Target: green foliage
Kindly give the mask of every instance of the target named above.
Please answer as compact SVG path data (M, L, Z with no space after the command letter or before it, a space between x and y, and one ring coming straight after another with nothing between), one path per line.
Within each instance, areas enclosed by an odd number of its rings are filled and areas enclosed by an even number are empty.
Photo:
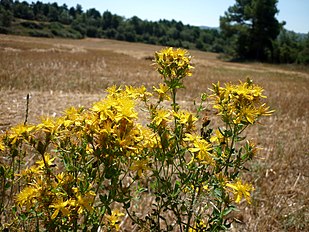
M308 64L309 62L309 34L305 35L299 35L293 32L288 31L283 29L280 33L277 39L273 42L274 52L274 56L273 58L275 62L282 63L291 63Z
M270 53L270 57L272 57L273 50L272 45L272 41L275 40L280 31L281 26L275 17L278 12L277 7L277 0L236 0L236 3L228 9L224 16L220 18L220 27L225 38L229 38L230 46L232 46L235 52L236 58L249 59L254 59L262 61L266 61L269 57L268 53Z
M191 57L186 50L167 48L155 53L156 68L163 81L150 92L144 87L119 87L113 86L107 89L107 97L87 108L68 108L63 116L55 118L43 118L41 122L35 125L19 124L0 135L0 214L1 220L0 229L14 231L116 231L120 229L123 216L141 230L148 231L226 231L232 222L228 215L244 200L251 204L252 185L241 180L241 174L247 169L246 163L254 157L257 151L256 145L251 141L245 140L244 131L258 121L260 117L272 114L264 102L263 89L249 80L235 84L227 83L223 88L220 83L214 84L211 92L203 93L196 112L190 112L182 109L176 92L185 87L183 81L192 75ZM206 116L201 118L202 114L212 112L208 107L212 107L219 126L215 129L211 120ZM140 107L148 115L143 119L139 117L136 107Z

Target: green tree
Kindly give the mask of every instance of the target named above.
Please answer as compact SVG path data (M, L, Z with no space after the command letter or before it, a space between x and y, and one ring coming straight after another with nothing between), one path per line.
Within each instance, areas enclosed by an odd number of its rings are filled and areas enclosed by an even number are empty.
M7 28L11 27L12 22L13 20L13 16L11 11L3 9L1 5L0 6L0 33L8 33L8 29Z
M34 18L33 10L31 9L29 5L26 1L21 2L16 1L14 4L13 10L14 14L15 17L20 18L26 19L30 19L30 20Z
M233 48L234 54L231 54L239 58L252 59L264 61L273 57L273 49L272 44L280 32L281 25L276 18L278 11L277 6L278 0L236 0L236 2L233 6L229 7L224 16L220 17L220 27L224 37L230 41L229 46Z

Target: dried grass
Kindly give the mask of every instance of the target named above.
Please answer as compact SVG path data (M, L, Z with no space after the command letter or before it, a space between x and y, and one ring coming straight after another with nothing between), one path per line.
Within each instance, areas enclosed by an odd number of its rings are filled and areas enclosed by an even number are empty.
M249 77L264 87L269 103L277 111L274 115L264 120L260 125L249 131L248 137L256 138L257 142L262 148L260 157L251 164L251 173L246 176L255 183L256 189L252 206L242 205L240 211L232 215L243 223L233 225L233 231L309 231L309 177L308 173L309 167L309 127L308 123L309 113L309 67L268 65L257 63L248 63L244 64L223 62L217 59L216 54L192 51L193 59L196 66L193 76L185 82L187 88L179 92L183 104L188 108L192 109L192 100L197 99L200 93L211 87L211 83L242 80ZM30 102L29 123L36 122L40 115L59 115L66 108L70 106L90 106L91 102L96 101L104 96L104 89L114 84L119 85L145 85L149 88L160 81L151 64L151 56L161 47L148 45L107 40L91 39L80 40L46 39L0 35L0 129L4 130L11 126L24 121L26 102L25 97L29 92L31 96Z

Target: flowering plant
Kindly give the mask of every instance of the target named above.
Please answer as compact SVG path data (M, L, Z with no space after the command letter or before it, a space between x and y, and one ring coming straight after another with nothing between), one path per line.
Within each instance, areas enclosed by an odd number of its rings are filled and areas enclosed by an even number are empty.
M192 75L191 57L186 50L167 48L155 53L155 65L164 82L153 88L153 92L148 92L145 87L119 87L113 86L107 89L107 98L93 104L90 109L70 107L61 118L44 118L38 125L18 125L1 135L0 146L1 198L0 202L1 214L1 229L9 228L13 230L84 231L105 231L120 230L128 219L138 228L148 231L211 231L226 230L231 223L228 216L243 199L251 203L250 193L255 188L249 183L245 183L241 178L246 162L255 156L257 149L253 141L245 141L244 131L262 117L272 113L262 100L266 97L262 95L263 89L249 80L236 84L227 84L222 88L219 83L213 85L212 93L203 93L200 105L195 113L181 109L177 97L177 90L184 88L183 79ZM212 106L222 123L218 128L214 129L208 116L201 118L206 101ZM137 107L142 107L148 114L148 124L142 123L138 113ZM141 208L140 202L146 199L149 204ZM170 108L161 103L170 102Z

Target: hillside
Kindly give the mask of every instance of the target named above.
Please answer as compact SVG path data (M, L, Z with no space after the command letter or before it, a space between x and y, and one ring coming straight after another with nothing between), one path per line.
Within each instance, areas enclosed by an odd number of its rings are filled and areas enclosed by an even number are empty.
M30 4L24 1L23 2L8 0L0 1L0 33L38 37L57 38L72 38L76 39L87 38L101 38L165 46L180 47L188 49L194 49L202 51L221 53L224 59L229 59L246 60L246 57L236 57L237 46L234 39L228 38L227 33L223 33L218 28L200 27L185 25L180 21L170 20L162 20L155 22L140 19L137 15L127 19L108 11L100 12L94 8L88 9L84 11L81 5L69 8L65 4L60 6L56 3L44 3L37 1ZM282 27L279 35L276 39L271 41L271 49L268 51L274 54L263 60L272 63L292 63L309 64L309 36L288 31Z

